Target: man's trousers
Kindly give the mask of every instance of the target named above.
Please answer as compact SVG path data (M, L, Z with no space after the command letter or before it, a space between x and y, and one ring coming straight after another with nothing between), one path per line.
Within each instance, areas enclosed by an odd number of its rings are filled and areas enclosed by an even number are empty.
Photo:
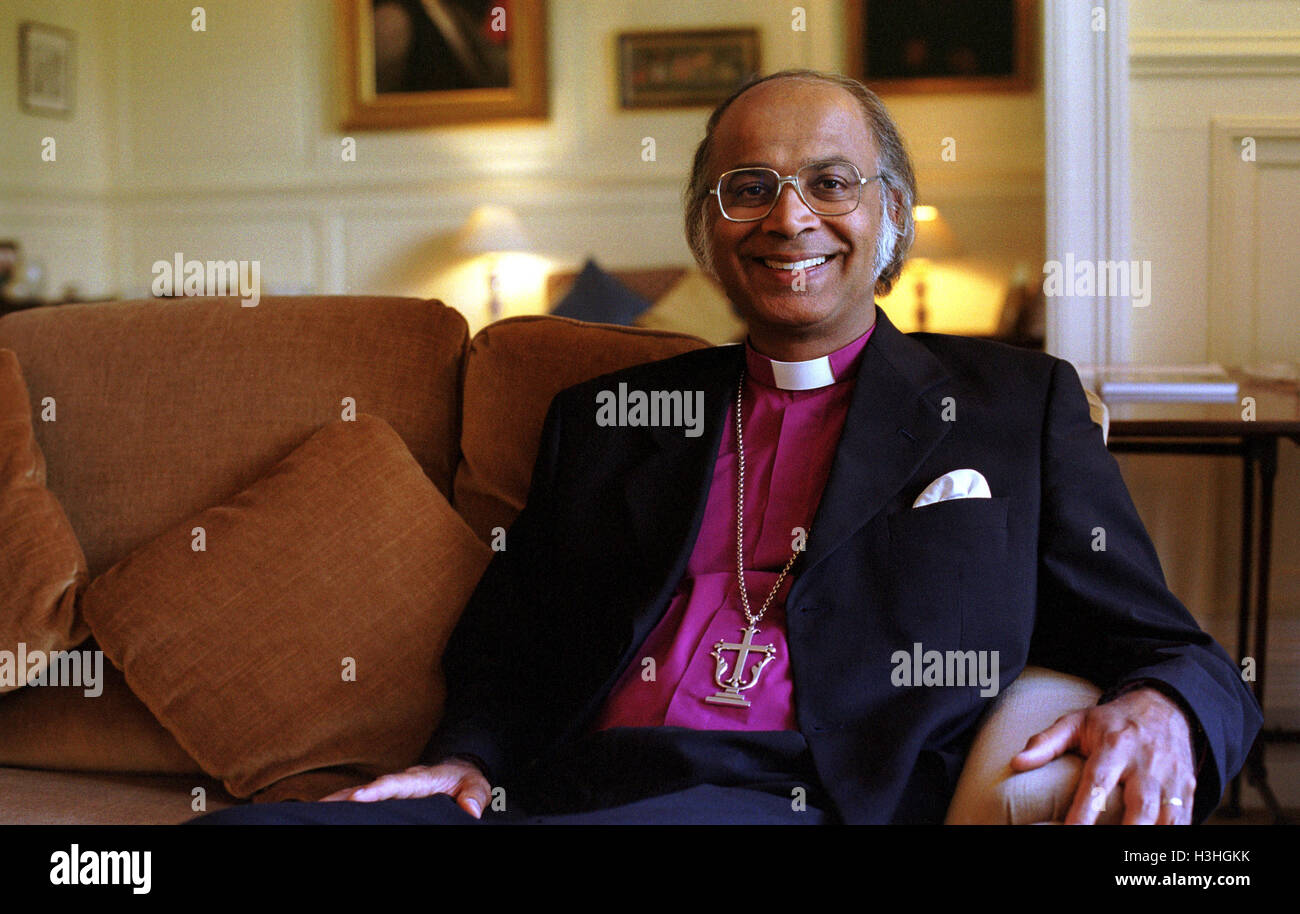
M193 824L826 824L836 820L815 773L805 739L798 731L713 731L660 726L656 728L616 728L589 734L551 753L514 782L495 792L481 819L474 819L448 795L368 803L356 802L250 804L215 812L193 820Z

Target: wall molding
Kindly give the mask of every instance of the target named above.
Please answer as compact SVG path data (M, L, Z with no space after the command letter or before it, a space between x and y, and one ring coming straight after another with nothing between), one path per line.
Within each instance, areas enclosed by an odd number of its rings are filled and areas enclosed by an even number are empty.
M66 185L28 182L22 183L0 179L0 201L8 205L21 205L28 204L36 206L65 205L103 206L109 203L112 195L110 191L103 187Z
M1129 47L1129 66L1134 78L1166 77L1239 76L1247 77L1300 75L1300 30L1267 34L1243 34L1218 32L1146 31L1133 34Z
M1262 170L1278 168L1300 169L1300 118L1232 117L1211 119L1208 141L1210 146L1210 208L1208 257L1209 300L1208 347L1211 358L1230 364L1244 364L1258 360L1259 316L1256 305L1260 278L1260 177ZM1241 160L1241 143L1246 136L1255 140L1255 160Z
M541 174L492 179L476 177L470 190L463 176L443 177L425 174L361 174L346 178L318 173L302 173L269 179L174 181L163 183L130 178L102 191L102 199L115 203L218 198L311 197L320 194L342 194L352 196L430 194L448 198L480 199L495 193L508 193L523 199L553 199L558 194L580 199L668 192L680 197L686 176L684 171L666 175L661 173L635 177L619 174L597 175ZM992 168L955 170L935 167L917 170L918 183L927 194L955 200L1035 199L1044 196L1044 171L1034 168ZM13 185L15 193L29 189ZM7 189L0 183L0 194Z
M463 180L422 177L363 176L346 180L308 176L280 181L215 182L131 183L101 188L22 184L0 180L0 201L39 204L60 203L106 206L127 214L138 209L210 207L213 211L293 205L316 207L324 197L346 205L383 198L435 198L451 207L470 207L486 199L508 197L524 208L569 209L586 204L603 208L633 200L645 203L647 195L670 199L679 206L683 180L678 177L594 177L542 176L476 183L468 190ZM925 200L940 203L991 203L1001 201L1033 202L1044 199L1044 173L1035 169L988 169L955 174L934 169L917 173Z

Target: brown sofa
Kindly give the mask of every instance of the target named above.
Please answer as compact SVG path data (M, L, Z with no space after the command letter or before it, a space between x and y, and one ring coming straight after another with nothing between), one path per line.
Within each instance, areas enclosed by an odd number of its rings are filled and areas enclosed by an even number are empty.
M497 322L470 339L461 314L434 300L353 296L266 298L254 309L232 298L157 300L61 306L12 313L0 319L0 348L16 352L35 416L49 397L58 403L58 420L32 422L47 468L47 486L62 506L83 550L91 594L106 579L121 588L140 560L122 561L188 526L215 505L239 505L240 494L282 471L286 459L323 427L340 419L340 403L383 420L395 431L429 482L483 544L510 522L523 504L545 409L553 393L582 379L704 345L694 338L661 332L587 324L556 317L520 317ZM250 778L234 776L203 741L223 726L219 715L205 718L205 733L173 734L176 710L156 682L145 682L137 653L105 650L115 662L125 661L127 676L105 663L102 695L88 699L78 689L28 686L0 695L0 824L173 823L246 799ZM1027 822L1060 819L1067 808L1080 761L1067 756L1035 772L1012 777L1005 763L1031 734L1065 712L1094 703L1099 690L1074 678L1032 669L1002 696L976 741L950 812L950 822ZM373 770L340 757L317 779L307 765L275 768L253 799L312 798L339 784L361 782ZM91 617L92 636L119 640L131 620L100 613ZM206 641L181 647L170 663L207 662ZM427 733L410 725L396 759ZM465 564L461 591L482 571L476 560ZM450 627L464 600L437 609ZM433 695L431 713L417 719L434 724L441 695ZM195 581L195 591L222 585Z

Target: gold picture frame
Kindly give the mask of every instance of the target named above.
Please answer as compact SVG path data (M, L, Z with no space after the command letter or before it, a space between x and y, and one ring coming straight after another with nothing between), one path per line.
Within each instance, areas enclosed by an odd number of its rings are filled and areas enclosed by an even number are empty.
M976 5L965 0L845 0L846 72L880 94L909 93L952 93L1031 90L1035 84L1036 62L1034 54L1037 32L1035 0L987 0Z
M512 0L508 5L461 0L336 0L343 80L341 125L343 129L404 129L518 119L545 119L548 114L545 0Z
M623 109L700 106L711 107L726 99L733 91L761 72L761 53L760 34L757 28L647 31L621 33L618 37L619 100Z

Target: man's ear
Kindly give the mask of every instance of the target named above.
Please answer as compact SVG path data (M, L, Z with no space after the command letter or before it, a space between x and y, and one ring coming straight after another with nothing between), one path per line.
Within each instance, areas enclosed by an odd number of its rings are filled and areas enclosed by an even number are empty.
M900 237L903 233L905 224L903 195L901 191L887 184L886 189L886 194L888 215Z
M895 229L895 233L890 260L902 257L910 247L914 236L914 231L908 232L908 217L906 200L902 191L886 184L887 205L888 217L891 221Z

